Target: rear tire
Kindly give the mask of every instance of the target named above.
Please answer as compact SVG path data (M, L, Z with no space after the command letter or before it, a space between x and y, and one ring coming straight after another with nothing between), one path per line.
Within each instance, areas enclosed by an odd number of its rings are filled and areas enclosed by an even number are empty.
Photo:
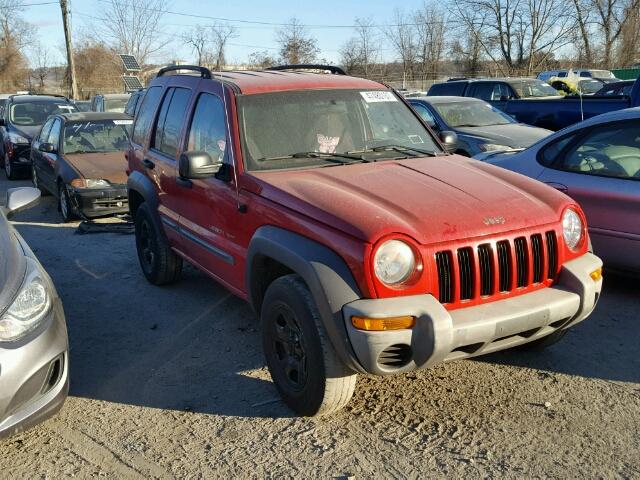
M4 169L6 177L9 180L15 180L16 178L15 172L11 166L10 157L6 154L5 153L4 160Z
M516 348L523 351L528 351L535 352L544 350L549 347L553 345L563 339L569 329L564 329L562 330L558 330L542 338L524 344L517 347Z
M166 237L159 224L146 203L142 203L137 210L135 218L135 230L136 244L139 262L146 279L154 285L163 285L176 282L180 277L183 263L181 258L172 250Z
M263 346L267 364L275 385L286 404L298 414L306 416L318 416L330 414L344 407L352 397L355 389L357 375L342 362L329 339L310 291L300 276L293 274L278 278L267 289L261 312L261 323Z

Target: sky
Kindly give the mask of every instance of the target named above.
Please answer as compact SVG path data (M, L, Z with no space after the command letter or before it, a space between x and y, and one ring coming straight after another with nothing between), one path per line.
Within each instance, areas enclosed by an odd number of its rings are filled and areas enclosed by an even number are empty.
M171 0L168 10L187 14L211 16L238 20L275 23L285 23L294 15L305 25L353 25L355 18L371 18L375 24L391 24L394 9L415 10L421 6L423 0L368 0L364 1L328 0L309 2L286 0L215 1L211 0ZM59 64L63 62L64 36L60 8L57 2L47 4L53 0L24 0L25 4L40 4L25 7L24 18L36 26L36 35L42 44L48 47ZM231 40L226 53L230 63L241 63L247 60L249 54L256 51L268 50L274 54L278 53L275 38L277 26L235 22L229 22L237 28L238 37ZM329 28L309 27L308 32L317 39L321 52L320 56L333 63L339 61L339 49L344 42L354 35L350 28ZM103 0L70 0L72 16L72 30L76 36L84 31L90 31L92 20L106 5ZM213 20L166 14L163 20L162 34L167 38L176 38L196 25L205 25ZM181 41L176 41L163 55L163 60L174 59L192 61L195 55ZM387 44L381 53L386 59L393 55Z

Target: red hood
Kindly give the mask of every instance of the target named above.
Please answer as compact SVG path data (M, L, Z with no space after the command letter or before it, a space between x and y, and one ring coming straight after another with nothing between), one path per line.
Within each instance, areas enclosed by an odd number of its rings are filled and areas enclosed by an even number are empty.
M443 158L421 158L293 171L253 172L260 185L258 194L268 199L365 241L372 242L389 233L405 233L424 245L538 226L559 221L563 207L570 202L568 197L541 183L518 174L488 164L458 156ZM494 218L504 218L496 224L491 224Z

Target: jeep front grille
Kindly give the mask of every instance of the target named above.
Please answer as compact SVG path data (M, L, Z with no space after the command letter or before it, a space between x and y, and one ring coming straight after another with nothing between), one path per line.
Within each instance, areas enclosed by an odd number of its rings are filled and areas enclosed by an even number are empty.
M465 246L454 250L443 250L435 253L435 260L438 279L438 298L441 303L448 304L467 301L499 294L506 294L527 287L541 284L556 277L558 266L558 257L556 233L552 230L542 234L538 233L495 242L482 243L474 247Z

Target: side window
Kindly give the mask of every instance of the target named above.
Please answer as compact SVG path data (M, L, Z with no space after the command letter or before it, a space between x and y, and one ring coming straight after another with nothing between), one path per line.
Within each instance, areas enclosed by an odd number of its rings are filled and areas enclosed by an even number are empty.
M634 178L640 180L640 122L627 122L600 126L593 129L567 150L557 168L567 171L576 173L629 179Z
M479 82L473 86L474 88L471 96L487 101L492 101L493 99L494 88L496 84L492 82Z
M47 142L47 141L54 119L49 119L43 126L39 135L38 140L39 142L43 143Z
M549 167L557 160L558 156L569 143L578 136L580 132L574 132L553 142L545 147L538 156L538 162L545 166Z
M48 137L48 143L51 143L57 150L59 146L60 133L61 127L61 122L59 119L55 119L54 123L52 125L51 130Z
M561 78L567 77L568 73L569 72L564 71L562 72L561 72L557 75L560 79Z
M220 158L228 163L228 156L226 153L227 133L224 106L222 100L218 97L211 94L204 93L199 96L197 101L189 131L187 150L192 151L203 151L208 153L213 159Z
M581 73L580 71L580 77L592 77L592 74L590 72L586 71L582 71Z
M413 107L427 124L430 126L435 127L436 125L435 119L433 115L428 108L420 104L412 104Z
M145 138L151 127L156 109L160 100L162 88L158 86L149 89L144 96L133 128L132 141L138 144L144 144Z
M191 91L183 88L173 88L167 92L163 101L157 121L153 145L155 149L173 157L177 154L181 131L191 95Z

